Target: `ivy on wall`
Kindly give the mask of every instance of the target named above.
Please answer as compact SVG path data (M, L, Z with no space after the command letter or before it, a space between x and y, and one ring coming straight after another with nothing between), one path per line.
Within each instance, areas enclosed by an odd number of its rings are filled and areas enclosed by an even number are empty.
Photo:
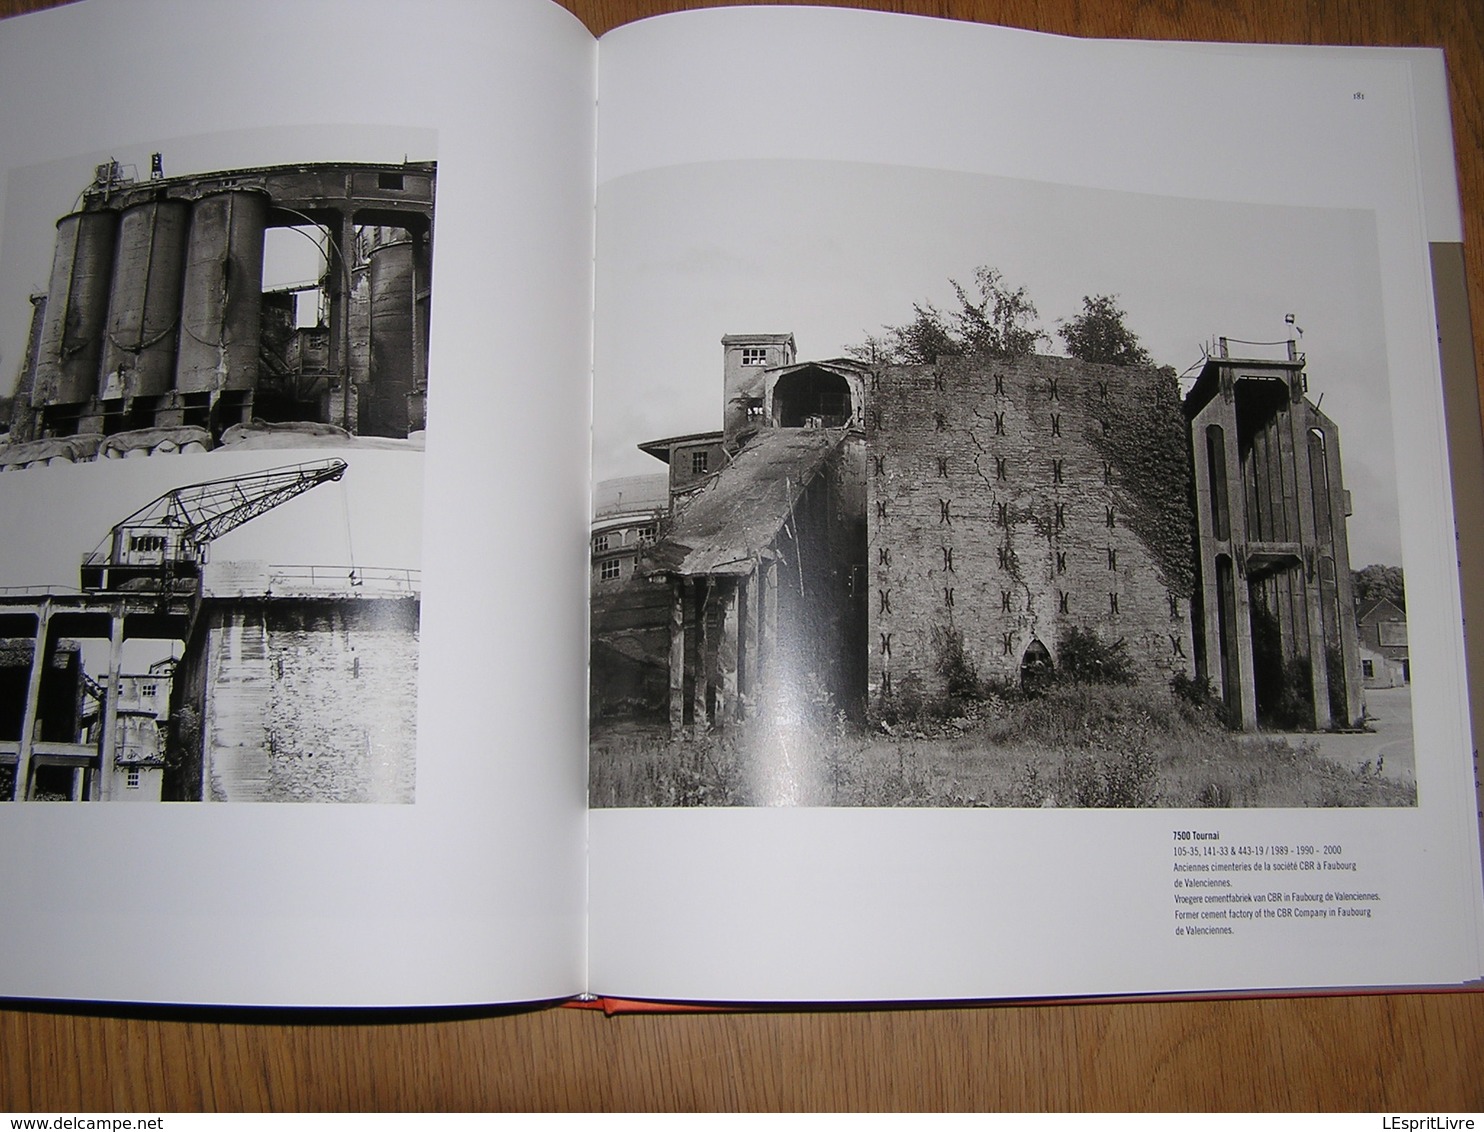
M1194 521L1190 497L1191 462L1187 426L1182 412L1178 381L1172 368L1153 370L1126 368L1119 371L1120 393L1094 405L1086 433L1088 441L1111 465L1122 520L1137 533L1154 556L1164 584L1178 596L1188 598L1194 589L1193 539Z

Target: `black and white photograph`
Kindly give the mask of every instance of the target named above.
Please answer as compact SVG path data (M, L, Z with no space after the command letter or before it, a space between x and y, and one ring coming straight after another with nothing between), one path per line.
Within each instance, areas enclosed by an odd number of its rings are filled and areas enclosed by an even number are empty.
M0 723L0 799L15 801L100 801L411 802L414 798L419 655L421 462L396 453L308 451L231 453L128 460L101 476L96 465L54 466L0 474Z
M428 131L358 130L336 139L301 130L184 139L12 171L7 181L0 257L0 799L18 801L413 802L415 794L423 468L436 164ZM302 160L313 153L361 153L363 160Z
M592 807L792 806L925 807L1391 807L1416 805L1406 610L1376 223L1370 212L1180 199L900 167L776 161L702 164L632 175L602 185L595 334L589 798Z
M436 161L297 161L250 165L275 148L227 137L189 140L15 171L8 180L0 250L0 471L46 463L239 448L369 446L385 441L420 450L425 432Z

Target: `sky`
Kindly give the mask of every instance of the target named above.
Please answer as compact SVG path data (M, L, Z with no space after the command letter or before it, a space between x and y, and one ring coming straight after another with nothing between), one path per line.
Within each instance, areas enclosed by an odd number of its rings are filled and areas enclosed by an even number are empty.
M1284 316L1294 314L1308 362L1309 395L1340 428L1344 480L1355 502L1349 532L1352 564L1401 563L1391 417L1375 224L1371 212L1225 203L1106 191L920 168L807 161L749 161L670 167L618 178L599 187L593 421L593 479L664 471L664 466L634 447L647 439L721 428L723 334L793 332L800 360L840 356L848 345L911 317L913 302L955 303L950 278L969 286L979 264L997 268L1011 287L1024 285L1054 343L1049 352L1062 352L1055 325L1080 313L1085 295L1113 294L1155 362L1186 372L1217 336L1266 342L1294 336ZM1251 349L1249 356L1283 357L1282 346Z
M248 522L210 544L210 562L253 560L278 565L323 565L417 569L421 568L423 456L417 451L318 449L159 455L140 458L0 471L0 586L77 588L82 558L99 546L117 523L165 493L179 487L273 468L337 458L350 465L341 480L323 483Z

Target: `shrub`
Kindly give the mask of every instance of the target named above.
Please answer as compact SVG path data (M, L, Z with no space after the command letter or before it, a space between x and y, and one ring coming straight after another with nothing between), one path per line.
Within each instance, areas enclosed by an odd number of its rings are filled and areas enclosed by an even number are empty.
M1058 674L1061 680L1075 684L1092 685L1125 685L1133 683L1134 676L1125 640L1121 639L1111 644L1104 644L1092 629L1070 628L1063 633L1058 644Z
M932 631L935 670L944 681L947 693L951 697L970 699L979 698L982 691L976 664L965 651L962 632L951 626L937 626Z

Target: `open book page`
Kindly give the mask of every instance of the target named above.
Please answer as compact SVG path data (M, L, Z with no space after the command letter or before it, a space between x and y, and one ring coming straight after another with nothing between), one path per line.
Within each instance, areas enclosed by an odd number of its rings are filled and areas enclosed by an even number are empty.
M593 706L590 741L591 989L602 994L679 999L871 1000L1459 982L1480 975L1481 892L1456 564L1427 243L1458 238L1451 165L1421 173L1418 154L1448 153L1446 117L1433 119L1441 62L1414 54L1081 42L965 25L838 11L733 9L668 17L616 30L601 40L594 405Z
M0 359L7 431L0 442L0 796L9 801L0 824L0 995L245 1004L428 1004L539 999L577 994L583 983L582 567L576 532L586 501L595 42L556 5L160 3L82 4L0 23Z

